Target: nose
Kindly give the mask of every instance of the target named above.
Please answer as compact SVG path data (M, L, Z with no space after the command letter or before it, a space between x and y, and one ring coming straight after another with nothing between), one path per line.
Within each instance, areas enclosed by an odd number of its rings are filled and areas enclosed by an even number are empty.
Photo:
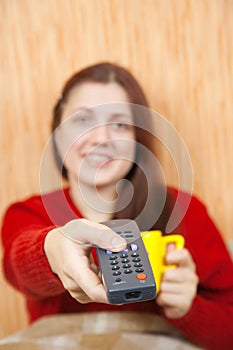
M90 136L95 144L101 144L107 142L110 138L109 128L107 124L103 124L105 125L101 125L93 129L90 135Z

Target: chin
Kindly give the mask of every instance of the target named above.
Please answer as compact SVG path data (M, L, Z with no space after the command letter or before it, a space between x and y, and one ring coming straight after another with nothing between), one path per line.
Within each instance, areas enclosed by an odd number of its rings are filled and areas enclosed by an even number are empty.
M112 180L108 178L106 179L96 180L94 185L95 187L100 189L101 188L111 186L116 186L116 185L119 180L116 180L112 181L114 180L110 181Z

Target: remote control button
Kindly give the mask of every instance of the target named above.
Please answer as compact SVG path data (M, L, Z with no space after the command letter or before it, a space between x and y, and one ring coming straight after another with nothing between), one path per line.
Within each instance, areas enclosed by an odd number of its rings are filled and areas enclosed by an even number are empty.
M121 268L117 265L114 265L112 268L112 270L119 270Z
M121 272L119 271L114 271L113 274L115 276L117 276L121 274Z
M124 264L123 267L125 269L127 269L131 267L131 265L129 264Z
M125 274L129 274L133 272L132 271L131 269L128 269L124 270L124 272Z
M139 254L135 252L130 255L133 257L138 257L139 255Z
M134 267L142 267L142 264L140 262L136 262L134 265Z
M130 239L128 238L133 238L135 237L131 234L125 234L124 237L125 238Z
M140 262L141 260L141 259L137 257L138 258L135 258L134 257L133 262Z
M128 256L128 254L124 253L119 256L122 258L127 258Z
M138 273L140 274L136 274L138 275L136 276L138 280L145 280L147 277L147 275L143 273Z
M111 255L109 259L112 260L116 260L118 257L116 255L112 255L112 257Z
M143 268L137 268L135 271L138 273L143 272L144 272Z
M121 277L120 279L119 277L115 279L116 282L120 282L121 281Z
M117 265L119 262L117 260L113 260L112 262L111 260L111 265Z
M121 252L123 253L128 253L128 248L126 248L126 249Z
M108 250L106 250L106 253L109 255L113 254L113 252Z
M128 263L130 261L126 258L125 258L120 261L123 263Z
M130 247L131 245L131 250L134 252L138 250L138 246L135 244L131 244Z

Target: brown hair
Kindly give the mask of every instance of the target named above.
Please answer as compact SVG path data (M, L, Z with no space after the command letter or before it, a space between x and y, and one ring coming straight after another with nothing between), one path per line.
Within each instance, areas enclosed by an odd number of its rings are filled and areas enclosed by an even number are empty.
M128 70L118 65L106 62L102 62L88 67L74 74L65 84L61 94L53 110L52 131L54 131L61 123L63 109L63 105L67 100L72 89L78 85L85 82L93 82L106 83L115 82L119 84L126 92L132 105L133 113L135 122L136 138L137 142L153 152L154 138L152 134L147 130L153 130L153 122L148 108L140 109L140 106L149 107L146 97L142 89L136 80ZM116 212L114 218L127 218L136 219L143 209L148 198L148 195L153 198L151 205L152 207L140 222L138 222L141 230L153 228L164 230L169 217L170 208L168 196L161 214L154 224L147 228L145 223L149 215L155 215L150 212L156 213L156 207L159 211L160 204L159 201L161 188L156 181L156 172L151 170L149 164L146 165L147 171L146 175L140 168L136 161L126 178L133 185L134 191L133 197L128 206L122 210L118 209L121 203L125 201L127 196L127 184L123 186L116 208ZM54 139L53 138L54 155L58 168L62 170L63 177L67 179L67 171L63 165ZM150 192L148 189L148 175L154 184L154 186L150 187ZM140 158L145 157L141 154L136 154L137 159L140 163ZM140 111L138 114L138 107Z

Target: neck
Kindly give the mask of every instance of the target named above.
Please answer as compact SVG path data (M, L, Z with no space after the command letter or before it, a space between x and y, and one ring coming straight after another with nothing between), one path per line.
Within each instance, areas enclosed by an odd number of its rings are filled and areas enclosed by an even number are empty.
M115 186L105 186L97 188L97 187L86 184L80 183L75 179L73 177L69 177L70 191L70 195L74 203L85 218L95 222L103 222L109 220L113 217L115 202L116 197Z

